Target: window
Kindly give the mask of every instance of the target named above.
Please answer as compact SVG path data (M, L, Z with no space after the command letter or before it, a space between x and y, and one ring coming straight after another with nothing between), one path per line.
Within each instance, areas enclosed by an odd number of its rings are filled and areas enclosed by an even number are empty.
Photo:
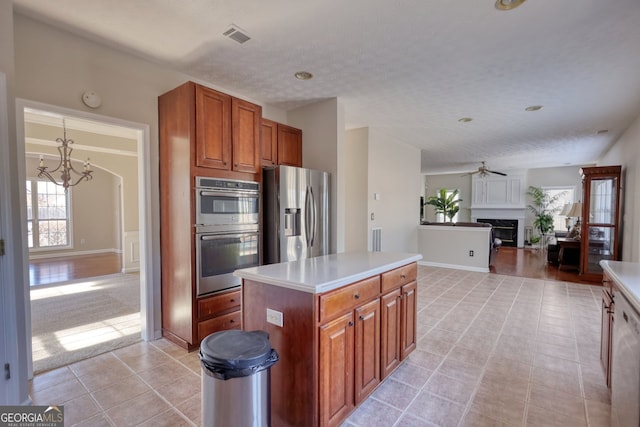
M70 199L69 192L65 192L64 188L51 182L33 179L27 181L26 186L28 247L32 249L43 248L58 248L70 246Z
M575 187L571 186L572 187L543 187L543 190L548 198L552 202L549 207L554 218L554 231L567 231L568 226L566 217L561 215L560 214L565 204L572 204L574 200Z
M458 191L452 199L453 201L458 200L459 200L459 190L454 190L456 189L451 190L447 189L446 194L447 200L454 192ZM450 220L447 218L445 218L444 214L440 212L441 213L436 213L436 221L439 222L447 222ZM451 220L451 222L457 222L459 216L459 212L457 212ZM439 191L438 194L440 194Z

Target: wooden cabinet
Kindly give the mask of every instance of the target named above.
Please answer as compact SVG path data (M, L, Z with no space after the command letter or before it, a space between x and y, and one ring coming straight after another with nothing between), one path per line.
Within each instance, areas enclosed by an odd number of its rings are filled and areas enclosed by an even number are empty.
M300 290L246 280L243 287L243 304L252 309L243 311L243 327L248 330L260 329L269 333L271 345L279 352L280 361L271 368L272 410L272 426L339 426L352 411L376 389L384 376L388 376L416 346L416 321L417 263L412 263L325 293L314 294ZM268 322L265 315L266 308L282 312L283 327Z
M580 170L583 187L583 206L581 222L580 274L587 280L598 281L602 280L602 268L599 263L602 260L620 260L620 208L621 166L603 166L601 167L585 167Z
M417 304L416 294L417 286L417 267L414 263L382 274L382 292L392 290L381 297L381 379L385 378L416 348Z
M291 166L302 167L302 130L266 119L263 119L261 128L262 132L261 153L261 164L265 166L286 165Z
M220 313L221 318L202 317L201 308L202 300L196 298L195 271L195 197L194 189L196 176L214 177L256 181L261 181L259 165L261 107L192 82L188 82L158 97L160 181L160 230L162 290L162 321L163 335L183 347L190 349L197 348L203 336L217 330L237 327L241 319L240 314Z
M199 85L195 85L196 109L196 166L241 172L258 173L259 164L261 107L251 103Z
M380 289L380 276L375 276L319 296L320 344L319 366L320 376L320 426L338 426L355 406L367 397L380 382L380 303L379 299ZM335 320L323 323L336 316L342 316Z
M320 357L319 361L320 383L320 425L327 426L338 426L354 407L353 391L354 387L353 377L354 367L354 330L353 313L350 312L320 327Z
M613 298L613 291L614 283L605 273L603 277L603 282L601 312L602 319L601 326L601 339L600 358L607 386L611 388L611 374L612 338L615 306Z

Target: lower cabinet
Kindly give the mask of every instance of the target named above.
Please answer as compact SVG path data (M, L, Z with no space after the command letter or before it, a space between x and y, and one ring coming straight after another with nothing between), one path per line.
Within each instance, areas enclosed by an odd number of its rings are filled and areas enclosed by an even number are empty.
M611 387L611 367L612 345L612 336L614 316L613 283L605 273L603 278L603 282L601 312L602 319L601 326L601 342L600 355L601 363L605 376L607 387Z
M352 409L369 395L380 382L380 300L376 299L345 315L320 327L320 424L324 426L338 426Z
M198 342L202 341L205 337L215 332L232 329L240 329L242 321L241 306L241 290L236 290L219 294L204 298L198 300L198 322L197 326L198 336Z

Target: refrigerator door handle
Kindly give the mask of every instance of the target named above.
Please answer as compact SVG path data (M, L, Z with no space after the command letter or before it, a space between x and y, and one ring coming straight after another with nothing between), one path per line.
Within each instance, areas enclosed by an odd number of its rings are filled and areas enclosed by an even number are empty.
M317 229L316 206L316 202L312 187L309 187L309 192L311 199L311 220L312 218L311 225L312 223L311 230L311 241L309 246L312 247L315 245L315 238Z
M307 187L305 197L305 235L307 247L312 247L315 234L315 221L314 202L313 193L311 187Z

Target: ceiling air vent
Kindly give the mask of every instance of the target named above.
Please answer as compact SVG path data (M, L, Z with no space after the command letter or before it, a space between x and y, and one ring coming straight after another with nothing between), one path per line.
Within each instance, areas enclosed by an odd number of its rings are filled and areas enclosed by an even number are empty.
M240 44L243 44L251 39L244 31L235 25L231 25L228 30L227 30L222 34L230 39L235 41Z

